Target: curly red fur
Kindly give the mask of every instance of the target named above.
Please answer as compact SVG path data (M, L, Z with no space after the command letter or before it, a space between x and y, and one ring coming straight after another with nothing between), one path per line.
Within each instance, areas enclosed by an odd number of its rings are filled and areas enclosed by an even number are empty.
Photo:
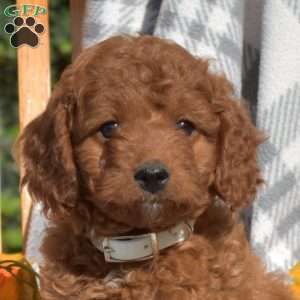
M135 37L119 36L114 37L84 51L71 66L66 69L54 91L46 110L26 127L18 142L25 172L21 185L27 185L30 193L35 201L41 201L51 225L47 230L42 249L45 259L42 269L42 295L44 300L131 299L198 299L291 300L289 290L277 276L265 272L261 262L252 252L245 237L244 229L237 216L240 208L247 205L254 199L257 188L262 181L256 161L257 146L263 141L263 135L253 126L243 105L234 98L231 84L223 76L210 73L208 61L191 56L187 51L172 42L149 36ZM186 242L162 251L159 256L148 262L113 264L105 262L103 254L93 246L89 238L91 229L100 236L126 234L133 230L155 232L169 227L183 220L193 218L197 220L193 236ZM137 167L147 161L156 159L168 166L171 176L166 188L157 195L148 196L134 181L133 174ZM115 119L121 124L111 139L104 138L98 131L102 124ZM196 130L189 136L176 127L176 121L185 119L193 123ZM155 211L147 202L154 199L160 203L160 211Z

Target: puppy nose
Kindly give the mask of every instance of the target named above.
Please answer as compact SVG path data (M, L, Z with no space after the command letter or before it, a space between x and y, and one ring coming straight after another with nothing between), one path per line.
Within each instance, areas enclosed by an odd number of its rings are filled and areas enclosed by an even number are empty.
M156 193L164 188L169 178L169 173L166 167L162 163L158 162L147 162L138 168L134 176L135 179L142 189L151 193Z

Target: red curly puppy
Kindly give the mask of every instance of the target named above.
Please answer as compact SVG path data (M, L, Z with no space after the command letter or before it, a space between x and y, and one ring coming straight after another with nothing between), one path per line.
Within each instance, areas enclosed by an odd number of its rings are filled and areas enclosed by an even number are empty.
M209 72L207 61L193 57L181 47L169 41L149 36L137 37L117 36L84 51L71 66L66 69L54 91L46 110L26 127L19 140L25 174L22 181L36 201L41 201L50 223L41 250L45 258L41 271L43 300L133 299L208 300L291 300L289 290L275 275L266 274L260 260L251 252L238 216L239 209L249 204L254 197L258 186L262 182L256 162L256 148L264 138L252 124L245 110L233 97L231 84L223 77Z

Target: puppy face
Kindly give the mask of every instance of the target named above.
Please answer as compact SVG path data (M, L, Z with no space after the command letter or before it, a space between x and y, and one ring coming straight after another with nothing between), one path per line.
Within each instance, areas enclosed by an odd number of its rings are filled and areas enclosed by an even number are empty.
M194 218L199 215L209 203L211 193L210 189L214 178L216 163L216 145L219 121L212 108L201 94L191 96L172 86L164 95L151 92L151 85L139 86L134 92L128 83L124 80L125 87L115 92L112 99L105 99L100 90L96 92L94 99L87 99L83 102L90 101L89 111L81 111L81 121L77 123L79 127L74 134L78 136L79 141L74 148L75 157L79 171L85 184L85 194L88 200L110 218L135 228L147 228L153 230L173 224L185 218Z
M154 231L173 225L183 220L199 217L208 206L212 198L217 195L233 206L243 206L254 196L257 186L261 181L257 167L255 150L262 138L252 125L246 113L232 98L230 84L222 77L210 74L207 62L193 57L179 46L154 37L115 37L85 51L72 66L65 71L44 113L26 128L20 140L26 173L23 182L27 183L32 196L44 202L45 212L50 211L52 216L70 217L70 222L82 222L94 227L101 234L117 234L135 229Z

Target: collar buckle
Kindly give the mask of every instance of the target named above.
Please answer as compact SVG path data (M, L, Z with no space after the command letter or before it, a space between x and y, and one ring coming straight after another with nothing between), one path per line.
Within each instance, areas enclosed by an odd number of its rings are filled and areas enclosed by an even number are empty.
M158 244L157 235L156 233L148 233L150 234L146 234L140 235L111 237L105 237L103 238L101 247L103 251L105 260L107 262L117 263L128 262L137 262L142 261L149 260L153 258L157 255L159 254L159 248ZM114 241L120 242L124 241L128 242L133 241L139 239L147 239L145 238L149 238L152 250L151 253L143 257L123 260L115 258L113 254L114 254L115 251L111 245ZM144 244L144 249L148 248L148 244Z

